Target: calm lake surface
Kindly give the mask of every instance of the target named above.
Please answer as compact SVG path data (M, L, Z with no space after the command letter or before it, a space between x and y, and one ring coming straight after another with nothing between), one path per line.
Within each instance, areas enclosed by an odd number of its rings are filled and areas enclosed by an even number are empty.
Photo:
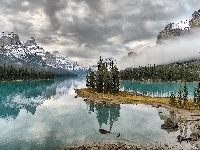
M166 97L170 96L171 92L175 92L176 96L177 95L180 85L181 85L183 89L184 83L170 82L149 82L131 81L121 81L121 88L122 90L131 91L137 91L146 95L152 95L162 97ZM190 82L186 84L188 89L188 93L189 93L188 97L192 98L194 94L194 88L196 88L198 83L196 82Z
M181 133L178 131L170 132L161 129L161 125L167 117L174 117L169 115L168 111L163 108L156 109L156 108L149 105L128 105L126 104L111 106L87 103L81 98L74 98L75 94L74 89L78 88L85 87L85 77L77 77L75 78L58 78L54 80L15 82L6 82L0 83L0 150L27 150L54 149L65 146L71 146L75 144L88 143L96 141L116 141L135 142L141 144L145 144L157 141L169 139L172 142L176 142L176 136ZM147 91L152 92L157 90L164 91L172 90L179 86L174 83L158 83L159 87L155 84L149 85L150 83L144 85L140 82L136 82L136 86L132 86L132 82L122 82L122 89L129 90L137 90L143 92ZM112 133L104 135L99 133L100 128L112 131ZM187 125L183 125L185 130L182 134L189 135L190 131ZM121 138L117 138L117 133L121 133ZM159 115L158 111L162 111L163 113ZM184 148L190 144L185 143ZM196 86L196 82L195 84L191 86Z

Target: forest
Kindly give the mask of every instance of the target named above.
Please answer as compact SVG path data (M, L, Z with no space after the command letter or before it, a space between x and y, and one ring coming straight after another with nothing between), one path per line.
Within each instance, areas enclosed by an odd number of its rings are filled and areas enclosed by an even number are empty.
M50 79L54 78L54 77L53 73L52 73L48 71L38 71L34 69L22 68L18 68L11 65L5 65L5 64L2 66L0 66L0 81L4 81L21 80L27 80L44 79Z
M197 60L193 61L176 63L172 63L167 65L157 65L156 67L155 63L152 67L151 65L145 66L140 66L137 68L129 68L120 71L121 80L128 80L147 81L185 81L190 82L195 81L199 81L200 70L200 66Z

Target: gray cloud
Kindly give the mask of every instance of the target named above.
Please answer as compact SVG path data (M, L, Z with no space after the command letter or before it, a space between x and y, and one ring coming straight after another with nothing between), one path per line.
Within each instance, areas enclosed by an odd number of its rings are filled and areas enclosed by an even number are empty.
M57 17L56 14L57 12L62 10L62 9L66 8L67 4L67 1L59 0L45 0L44 9L45 12L49 18L52 26L55 31L59 29L60 27L60 22Z
M0 13L1 11L0 19L4 22L4 26L1 27L2 31L7 30L13 31L17 33L24 39L34 35L39 45L43 46L58 47L57 51L61 51L67 55L71 55L70 57L80 58L80 60L87 59L92 59L92 56L101 54L106 57L110 57L110 55L119 59L125 53L133 50L129 47L127 47L127 43L141 41L146 41L150 40L155 42L156 35L161 30L170 22L179 21L179 18L184 18L188 19L194 11L200 8L200 4L198 0L150 0L133 0L135 1L127 0L120 1L112 0L76 0L72 1L66 0L28 0L10 1L2 0L0 3ZM66 48L61 50L59 48L66 46ZM99 56L93 56L98 59Z

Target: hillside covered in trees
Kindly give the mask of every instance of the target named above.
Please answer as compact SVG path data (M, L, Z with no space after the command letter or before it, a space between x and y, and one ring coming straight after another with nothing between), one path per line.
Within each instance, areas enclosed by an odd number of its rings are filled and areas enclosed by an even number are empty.
M52 72L48 71L36 71L35 69L19 68L15 67L11 65L5 65L5 64L2 66L0 66L0 81L4 81L21 80L28 80L45 79L52 79L54 78L54 74Z
M195 81L199 81L200 73L200 65L199 60L191 60L193 61L178 62L165 65L157 65L140 66L137 68L129 68L120 71L120 75L122 80L128 80L147 81L186 81L190 82Z

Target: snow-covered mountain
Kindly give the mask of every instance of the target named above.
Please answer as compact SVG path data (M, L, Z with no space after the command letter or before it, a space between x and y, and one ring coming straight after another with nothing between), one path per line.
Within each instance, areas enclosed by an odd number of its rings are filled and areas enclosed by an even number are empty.
M109 58L103 59L103 63L106 63L108 67L109 66L110 66L113 61L113 65L117 65L117 60L116 59L112 57L107 57ZM90 67L93 71L97 71L98 67L98 64L94 64L96 65L90 66Z
M53 72L57 72L58 69L62 72L69 72L77 74L83 74L85 73L87 69L82 67L76 62L74 62L70 61L68 57L61 56L57 51L53 53L51 53L43 49L42 47L38 46L34 37L31 37L29 40L21 42L18 35L13 32L10 33L6 32L2 32L2 35L0 35L0 56L1 62L6 63L17 65L28 66L39 68L37 67L48 69L51 71L56 70Z

